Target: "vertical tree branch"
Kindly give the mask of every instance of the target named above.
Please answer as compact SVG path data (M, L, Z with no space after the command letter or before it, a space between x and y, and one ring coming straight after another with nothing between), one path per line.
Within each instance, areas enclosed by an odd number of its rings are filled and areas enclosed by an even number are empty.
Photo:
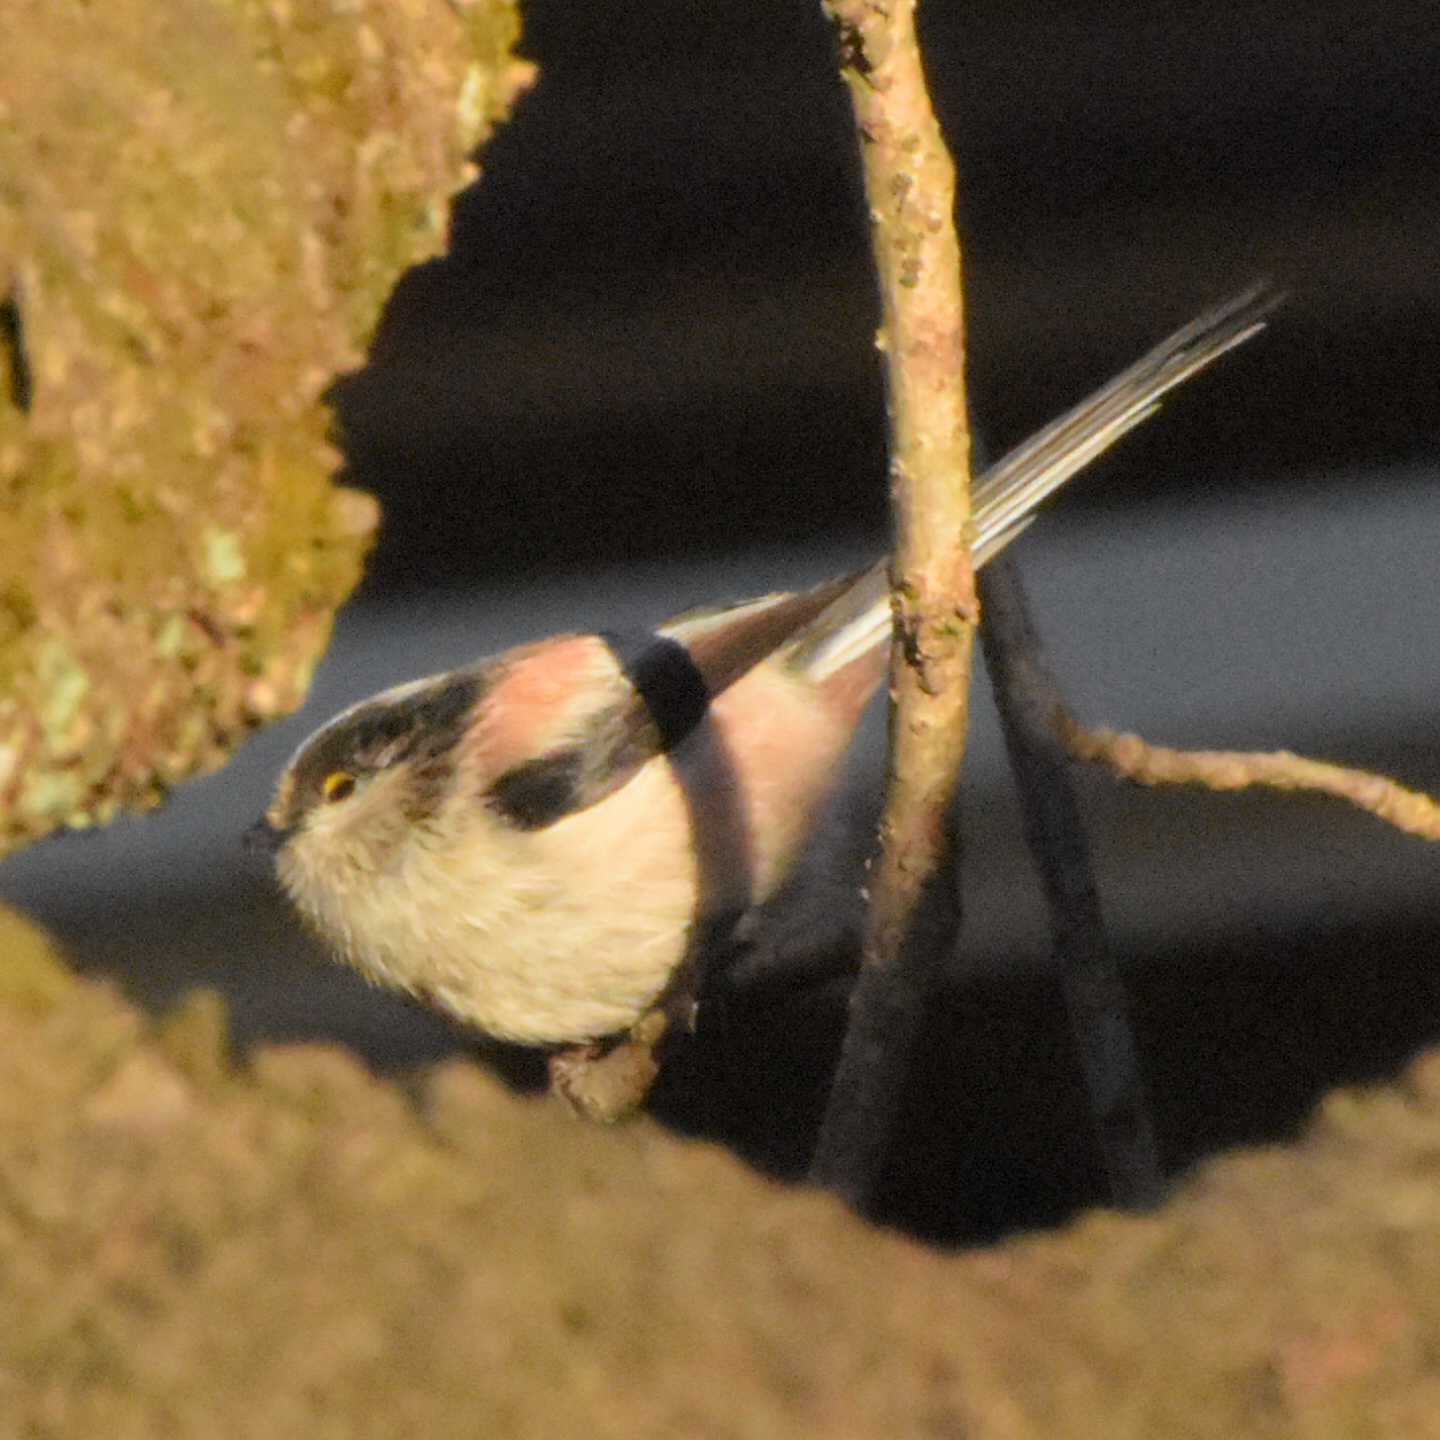
M949 815L966 739L973 630L977 609L969 544L969 439L966 421L960 255L953 222L954 172L927 94L914 25L915 0L828 0L860 139L884 319L877 343L886 356L892 498L896 530L892 592L896 625L891 752L886 804L861 971L851 1002L849 1026L812 1169L814 1180L863 1205L873 1188L935 967L951 942L959 916Z
M1115 1204L1140 1209L1159 1202L1162 1180L1152 1120L1128 1016L1128 1001L1122 977L1106 942L1085 832L1064 747L1055 722L1066 710L1056 681L1046 665L1016 562L1008 555L993 561L979 584L984 607L982 644L1021 800L1026 838L1046 895L1071 1029L1088 1093L1090 1111Z

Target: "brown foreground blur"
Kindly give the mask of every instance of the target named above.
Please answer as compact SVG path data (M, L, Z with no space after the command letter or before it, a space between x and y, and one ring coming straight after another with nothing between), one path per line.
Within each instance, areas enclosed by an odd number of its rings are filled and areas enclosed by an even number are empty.
M73 978L39 935L7 918L0 1016L0 1431L25 1436L574 1436L1096 1437L1440 1435L1440 1051L1419 1059L1395 1088L1332 1094L1300 1144L1239 1153L1204 1166L1158 1216L1137 1219L1096 1212L1058 1233L957 1256L866 1227L827 1196L763 1181L718 1148L675 1139L647 1121L609 1130L574 1123L553 1101L515 1097L471 1062L445 1061L407 1087L374 1078L339 1047L261 1047L245 1068L229 1060L219 1002L199 997L157 1025L99 985Z

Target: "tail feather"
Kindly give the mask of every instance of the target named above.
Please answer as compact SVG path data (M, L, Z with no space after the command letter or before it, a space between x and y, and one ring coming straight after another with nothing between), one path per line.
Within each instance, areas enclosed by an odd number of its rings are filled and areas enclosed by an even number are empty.
M1261 282L1206 312L1157 345L1133 365L986 470L976 481L974 492L974 563L980 567L1014 541L1033 520L1036 507L1081 469L1157 410L1162 396L1262 329L1269 313L1284 296ZM890 639L888 557L860 574L852 586L798 633L788 649L787 661L820 683Z
M1012 527L1063 483L1128 432L1156 412L1164 395L1258 332L1283 295L1261 282L1207 311L1154 347L1151 351L1081 403L1017 447L984 473L976 487L977 562L990 558L1009 542Z

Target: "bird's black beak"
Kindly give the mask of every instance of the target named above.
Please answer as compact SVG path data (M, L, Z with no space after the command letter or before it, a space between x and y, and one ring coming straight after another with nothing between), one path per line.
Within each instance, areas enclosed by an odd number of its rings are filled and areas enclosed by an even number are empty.
M272 855L277 853L289 839L292 832L290 828L282 828L272 825L268 818L262 816L259 820L249 827L244 834L244 843L248 849Z

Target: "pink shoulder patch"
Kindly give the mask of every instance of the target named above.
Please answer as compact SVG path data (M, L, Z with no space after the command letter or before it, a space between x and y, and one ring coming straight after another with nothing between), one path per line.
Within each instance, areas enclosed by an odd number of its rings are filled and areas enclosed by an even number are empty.
M495 777L548 749L565 738L597 687L613 684L617 669L608 647L597 636L563 636L518 649L499 659L500 678L484 699L480 721L475 728L473 744L484 773Z

